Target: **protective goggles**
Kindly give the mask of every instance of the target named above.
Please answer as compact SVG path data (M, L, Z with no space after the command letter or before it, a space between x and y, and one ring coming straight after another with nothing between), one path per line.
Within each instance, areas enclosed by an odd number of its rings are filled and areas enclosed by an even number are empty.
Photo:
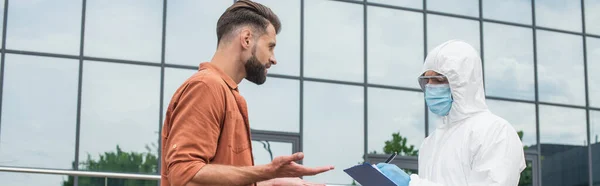
M424 92L425 88L425 85L431 80L429 79L433 79L440 82L446 81L448 79L445 76L441 75L437 75L435 76L420 76L418 79L419 85L420 83L421 88Z

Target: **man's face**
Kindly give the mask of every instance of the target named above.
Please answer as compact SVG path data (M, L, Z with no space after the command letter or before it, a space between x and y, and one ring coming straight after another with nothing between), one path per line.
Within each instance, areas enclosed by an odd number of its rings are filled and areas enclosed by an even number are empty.
M266 80L267 71L272 65L277 64L277 62L274 56L274 50L276 43L276 33L274 27L271 25L269 25L266 30L266 34L264 34L258 38L255 44L252 48L252 54L250 58L246 61L245 65L246 75L245 79L258 85L263 84Z

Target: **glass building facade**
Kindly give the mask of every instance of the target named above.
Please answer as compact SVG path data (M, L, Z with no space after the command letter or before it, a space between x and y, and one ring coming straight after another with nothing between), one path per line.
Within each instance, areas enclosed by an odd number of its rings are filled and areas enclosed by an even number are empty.
M442 120L427 110L417 79L427 52L448 39L461 39L471 44L481 53L487 99L490 110L510 122L522 135L528 166L522 175L521 185L548 185L553 186L600 185L600 76L595 71L600 69L600 0L295 0L256 0L270 7L279 15L283 25L275 52L279 63L271 68L266 84L258 86L243 80L239 89L248 102L256 165L268 163L272 157L301 151L306 154L302 163L309 166L334 165L336 170L304 179L329 184L352 184L353 180L341 170L363 162L376 162L386 158L389 144L406 142L403 154L393 162L401 167L416 172L418 147ZM0 131L0 167L23 167L41 169L84 170L159 175L159 138L166 108L174 92L182 82L197 70L199 63L210 60L216 48L216 21L233 0L58 0L3 0L1 4ZM0 172L0 185L94 185L98 180L82 177L6 172ZM158 182L128 180L135 185L154 185ZM115 185L124 180L112 180Z

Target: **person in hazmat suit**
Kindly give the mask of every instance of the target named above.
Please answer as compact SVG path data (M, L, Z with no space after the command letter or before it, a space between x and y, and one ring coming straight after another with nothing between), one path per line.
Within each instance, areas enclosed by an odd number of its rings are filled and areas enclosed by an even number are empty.
M489 111L485 99L481 60L473 47L465 42L457 40L450 40L434 48L426 57L422 73L418 81L425 95L426 104L432 113L443 117L443 123L438 125L433 133L424 140L420 148L418 158L418 174L409 175L393 164L380 163L376 165L384 175L400 186L515 186L519 183L520 174L525 168L526 164L524 156L523 146L514 128L505 120Z

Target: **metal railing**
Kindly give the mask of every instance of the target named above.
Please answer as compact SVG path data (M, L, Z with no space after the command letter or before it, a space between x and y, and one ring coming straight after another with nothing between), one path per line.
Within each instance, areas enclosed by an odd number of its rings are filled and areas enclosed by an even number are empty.
M140 174L126 173L104 172L87 171L73 170L47 169L37 168L12 167L0 166L0 173L3 172L26 173L43 174L64 175L73 176L92 177L105 178L105 186L108 186L108 178L115 179L126 179L147 180L151 180L160 181L161 177L160 175L150 175ZM334 184L325 184L328 186L344 186L346 185Z

